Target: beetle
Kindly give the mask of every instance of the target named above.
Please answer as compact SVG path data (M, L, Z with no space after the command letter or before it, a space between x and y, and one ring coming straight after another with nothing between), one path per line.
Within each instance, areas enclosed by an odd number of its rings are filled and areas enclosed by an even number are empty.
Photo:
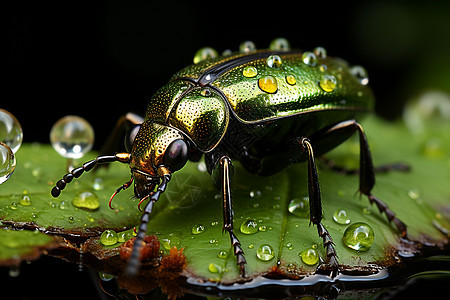
M116 190L111 198L134 183L134 194L140 201L139 205L148 199L142 215L131 257L125 270L129 274L136 274L140 266L139 254L153 207L167 187L173 174L180 169L189 161L197 161L203 156L208 170L214 182L221 190L223 210L223 232L228 232L241 275L245 276L246 259L240 242L234 231L231 186L233 171L232 161L237 160L250 172L264 176L272 175L294 163L306 162L308 170L308 192L310 207L310 223L316 226L326 251L325 269L331 269L332 274L337 274L339 267L337 256L332 237L322 223L322 202L315 158L331 150L358 132L360 147L359 193L367 196L371 204L375 203L381 213L385 213L389 222L393 222L402 236L406 237L407 227L382 200L372 195L371 191L375 183L375 172L367 139L362 126L356 121L374 108L374 96L368 85L368 77L363 67L350 65L344 60L328 56L324 48L318 47L311 52L292 51L283 40L277 40L273 48L265 50L253 50L248 48L244 51L222 56L215 55L209 48L201 50L199 55L211 56L179 71L150 98L144 120L128 115L120 123L135 123L126 138L129 145L127 152L100 156L73 170L56 183L51 192L54 197L58 196L68 183L99 164L118 161L130 165L131 179Z

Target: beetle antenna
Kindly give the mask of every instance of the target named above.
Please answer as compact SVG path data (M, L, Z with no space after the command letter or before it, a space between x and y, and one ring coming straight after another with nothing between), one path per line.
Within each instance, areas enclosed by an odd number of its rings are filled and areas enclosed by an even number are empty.
M55 198L59 196L61 192L66 186L66 184L71 182L74 178L78 178L85 172L92 170L97 164L101 164L113 162L118 161L124 163L129 163L131 159L131 155L128 153L118 153L114 155L104 156L100 156L90 161L85 163L80 167L74 169L68 174L64 175L62 179L58 181L51 191L51 195Z
M141 201L142 202L149 198L151 199L146 205L143 211L143 214L141 218L135 241L134 242L132 252L125 271L125 275L133 277L138 273L140 266L140 259L141 249L143 245L143 241L146 235L147 227L150 218L149 216L152 212L154 203L157 202L161 194L166 190L167 184L171 178L171 174L167 173L162 176L161 182L155 192L144 197Z

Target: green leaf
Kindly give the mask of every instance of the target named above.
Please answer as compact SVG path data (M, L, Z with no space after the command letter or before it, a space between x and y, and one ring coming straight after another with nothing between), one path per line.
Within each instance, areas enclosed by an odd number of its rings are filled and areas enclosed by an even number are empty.
M47 145L24 145L17 155L18 164L15 174L0 187L0 217L4 225L16 227L37 228L44 232L62 234L68 237L75 235L98 237L105 228L120 231L138 224L140 213L137 209L137 200L130 199L132 190L122 192L114 199L113 206L118 210L110 210L107 203L112 192L129 179L129 168L118 163L112 164L110 168L88 173L68 185L59 198L55 199L50 196L50 189L65 172L66 162ZM446 183L450 177L449 140L446 136L450 129L450 124L428 122L426 133L414 135L401 123L388 123L372 117L362 122L370 143L375 165L403 162L411 167L411 172L396 172L378 173L373 194L381 199L407 224L409 238L420 243L409 245L408 251L417 252L421 243L440 245L447 243L450 189ZM289 212L288 205L292 199L301 199L307 196L306 164L295 165L271 177L260 177L247 172L235 161L236 174L233 178L234 230L241 242L247 261L246 270L249 278L272 272L292 277L304 276L315 272L319 264L306 265L298 254L308 248L315 247L322 261L326 256L316 228L311 225L307 216L300 217ZM188 163L186 167L174 174L165 192L155 207L148 226L148 233L158 234L164 253L171 247L183 248L188 262L184 275L194 278L230 283L240 280L239 272L227 232L222 234L222 199L202 163ZM320 182L323 201L323 223L333 238L342 268L348 271L368 272L397 263L396 252L404 247L394 226L369 203L364 195L361 200L355 193L358 188L358 177L339 174L318 161ZM356 222L365 222L373 228L375 237L373 244L367 252L354 251L343 244L342 239L345 229ZM326 155L338 164L350 168L359 167L359 143L356 136ZM99 197L100 207L96 210L79 209L72 205L72 200L79 191L92 191ZM257 256L257 250L263 243L273 247L274 259L262 262ZM257 223L258 231L253 234L245 234L240 231L241 224L250 219ZM333 220L333 213L345 209L351 224L340 225ZM96 178L101 178L104 188L96 191L93 185ZM20 205L20 201L24 195L31 197L31 206ZM193 234L198 227L205 228L200 234ZM60 209L63 200L68 209Z

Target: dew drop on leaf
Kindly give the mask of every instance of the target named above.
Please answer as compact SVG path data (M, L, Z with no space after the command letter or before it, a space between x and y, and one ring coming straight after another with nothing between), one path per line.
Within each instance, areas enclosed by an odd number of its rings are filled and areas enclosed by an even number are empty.
M302 198L295 198L290 201L288 205L288 211L292 214L298 217L303 218L309 218L309 199L308 197L304 197Z
M271 246L267 244L262 244L264 245L259 246L256 253L258 259L259 259L262 261L269 261L274 258L275 255L273 250L272 246Z
M23 138L23 134L21 126L17 119L9 112L3 109L0 109L0 142L5 143L15 154L20 147L22 143Z
M374 232L372 228L367 224L363 222L357 222L348 226L344 233L343 237L343 241L346 246L354 250L361 251L368 251L373 243L374 239Z
M73 206L74 206L78 208L82 208L92 210L98 209L100 205L98 197L93 193L88 191L83 191L85 192L80 192L75 195L72 201Z
M118 237L117 233L113 230L106 230L101 234L100 241L103 245L108 246L116 244L118 241Z
M205 231L205 227L203 225L199 224L193 226L191 232L195 235L203 233Z
M316 250L312 248L308 248L299 253L299 255L303 262L308 265L313 265L317 264L319 260L319 256Z
M12 150L5 144L0 142L0 184L4 183L11 176L15 169L16 165L16 161L15 156Z
M333 220L337 223L343 225L349 224L351 220L349 218L346 211L342 209L338 210L336 210L333 215Z

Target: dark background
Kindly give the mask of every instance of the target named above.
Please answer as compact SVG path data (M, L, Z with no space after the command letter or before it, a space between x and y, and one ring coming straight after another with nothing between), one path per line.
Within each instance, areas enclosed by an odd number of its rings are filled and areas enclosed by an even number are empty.
M36 1L32 4L18 0L2 9L3 18L2 38L0 107L12 112L23 125L25 142L49 142L48 134L53 123L64 115L73 114L82 116L93 124L97 136L96 147L100 146L118 118L130 110L144 115L147 99L178 70L190 64L197 49L209 45L221 52L226 49L237 50L242 41L253 40L258 48L266 48L272 39L280 36L288 39L293 47L311 51L316 46L325 46L329 55L342 57L351 63L363 65L369 72L370 81L377 98L376 111L385 118L394 119L400 115L403 103L429 89L437 89L450 92L450 2L445 0L437 1L377 1L343 2L303 1L247 2L209 1L190 3L186 1L128 1L58 1Z
M92 124L96 133L96 148L99 148L119 117L129 111L144 114L147 100L160 87L167 82L173 73L190 64L197 49L210 45L220 52L226 49L237 50L242 41L253 40L258 48L266 48L274 37L286 37L294 48L310 50L317 46L325 47L329 55L342 57L351 63L363 65L369 71L370 83L377 98L376 112L388 120L400 118L403 105L428 90L437 90L450 93L450 1L361 1L357 2L289 1L230 2L222 1L186 2L188 1L122 1L35 1L31 4L23 1L10 1L14 4L1 4L1 27L0 107L13 113L21 123L24 131L24 142L49 142L49 132L55 121L68 114L81 115ZM22 288L27 282L34 281L43 286L60 287L63 292L70 285L79 287L71 292L72 296L85 295L86 288L96 293L89 276L75 271L76 267L54 262L51 257L25 266L20 277L7 279L5 284L33 299L34 291ZM35 277L36 271L46 267L52 271L50 275ZM7 270L2 269L1 278L7 277Z

